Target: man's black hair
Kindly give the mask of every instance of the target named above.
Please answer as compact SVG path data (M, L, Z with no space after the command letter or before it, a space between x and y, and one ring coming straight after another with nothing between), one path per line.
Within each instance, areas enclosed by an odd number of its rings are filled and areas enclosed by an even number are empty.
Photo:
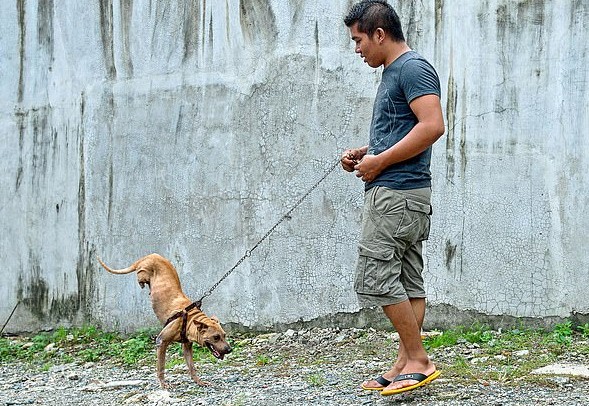
M358 22L358 30L371 36L373 35L377 28L382 28L387 34L391 35L392 39L397 42L405 41L401 25L399 16L390 4L385 0L362 0L351 7L350 11L344 19L345 26L350 27Z

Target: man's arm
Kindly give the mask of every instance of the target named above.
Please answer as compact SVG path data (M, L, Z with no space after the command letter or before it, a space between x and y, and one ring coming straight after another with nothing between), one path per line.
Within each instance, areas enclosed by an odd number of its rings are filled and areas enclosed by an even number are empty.
M445 130L440 100L439 96L431 94L422 96L415 99L410 103L410 107L417 118L418 122L408 134L400 141L388 149L377 155L365 155L359 163L353 167L357 171L356 176L361 177L363 181L372 181L385 169L390 165L407 160L419 154L428 148L444 134Z

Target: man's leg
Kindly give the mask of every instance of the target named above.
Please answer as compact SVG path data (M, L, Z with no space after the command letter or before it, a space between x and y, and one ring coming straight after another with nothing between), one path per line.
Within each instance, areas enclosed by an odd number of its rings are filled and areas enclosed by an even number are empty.
M424 298L417 298L415 299L409 299L421 336L421 332L423 324L425 313L425 304L426 302ZM400 340L399 345L398 355L396 361L387 377L392 377L391 380L395 377L401 373L407 362L407 355L402 340ZM382 309L384 310L386 315L386 310Z
M382 375L387 380L391 381L402 372L407 362L407 357L402 340L400 339L397 358L391 369ZM419 328L420 333L423 323L425 314L426 302L424 298L418 298L409 300ZM363 386L366 388L382 388L382 385L374 380L364 381Z
M408 300L400 303L382 307L385 313L399 334L401 344L403 348L403 352L397 360L396 366L404 363L400 370L400 374L413 373L421 373L427 375L433 373L436 369L435 365L430 361L421 340L421 331L420 324L414 312L413 304L420 308L425 309L425 300L413 299L413 303ZM396 389L415 384L418 381L410 380L391 383L387 388L390 389Z

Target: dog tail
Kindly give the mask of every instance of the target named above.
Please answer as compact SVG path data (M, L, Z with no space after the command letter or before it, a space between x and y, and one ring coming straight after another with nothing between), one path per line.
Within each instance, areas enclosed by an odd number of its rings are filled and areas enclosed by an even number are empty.
M124 269L120 269L118 270L112 269L105 264L101 259L97 257L98 261L102 266L104 268L109 272L115 274L127 274L136 271L136 264L131 265L131 266Z

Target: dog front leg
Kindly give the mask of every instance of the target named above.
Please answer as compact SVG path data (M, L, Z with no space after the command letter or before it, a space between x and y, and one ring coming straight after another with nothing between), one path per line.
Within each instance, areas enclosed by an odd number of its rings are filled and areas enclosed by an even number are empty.
M170 384L166 383L164 377L164 373L166 358L166 352L168 345L169 347L170 342L162 338L160 334L156 339L157 366L157 378L159 382L162 389L170 389Z
M202 380L197 376L193 358L193 342L182 343L183 355L190 375L194 382L201 386L207 386L211 384Z

